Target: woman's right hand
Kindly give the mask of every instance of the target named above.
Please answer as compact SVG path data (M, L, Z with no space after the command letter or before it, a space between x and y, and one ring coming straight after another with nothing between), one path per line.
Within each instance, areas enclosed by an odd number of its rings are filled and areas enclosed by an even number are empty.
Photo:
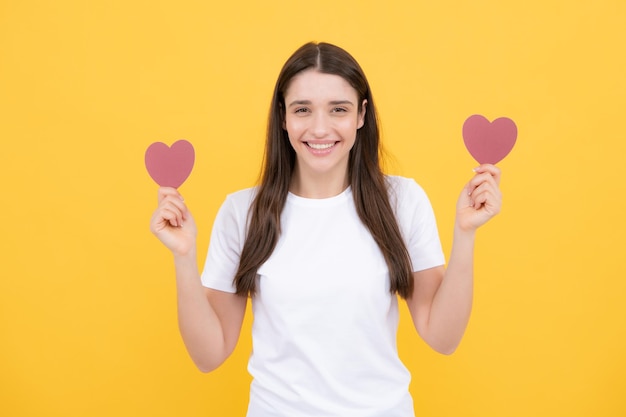
M158 206L151 219L150 228L153 234L176 256L184 256L190 254L195 248L197 229L194 219L185 204L181 195L175 188L167 187L160 187L158 191Z

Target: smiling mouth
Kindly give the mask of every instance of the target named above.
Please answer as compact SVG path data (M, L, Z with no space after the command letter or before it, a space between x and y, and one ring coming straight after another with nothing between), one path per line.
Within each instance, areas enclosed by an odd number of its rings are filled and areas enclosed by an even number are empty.
M328 149L334 146L335 146L336 142L328 143L314 143L306 142L307 146L313 149L318 150L323 150Z

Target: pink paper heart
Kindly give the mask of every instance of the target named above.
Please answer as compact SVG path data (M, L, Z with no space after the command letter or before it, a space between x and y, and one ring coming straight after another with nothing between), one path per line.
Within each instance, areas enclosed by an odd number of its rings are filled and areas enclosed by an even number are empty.
M464 123L462 132L465 145L468 150L475 160L481 164L486 163L495 164L503 159L514 147L517 137L517 126L511 119L504 117L499 118L491 122L482 115L472 115Z
M177 188L184 183L190 174L193 168L195 157L195 153L192 144L185 140L179 140L170 147L161 142L152 143L147 149L145 153L145 164L149 174L154 181L160 186Z

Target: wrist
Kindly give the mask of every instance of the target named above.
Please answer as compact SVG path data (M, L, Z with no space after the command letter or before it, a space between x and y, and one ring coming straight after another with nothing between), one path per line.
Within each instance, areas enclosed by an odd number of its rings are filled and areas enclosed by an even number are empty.
M197 254L196 250L195 245L184 251L172 252L174 259L175 265L182 265L191 263L196 264L197 260Z
M453 234L454 240L459 240L472 242L475 240L476 230L475 228L464 227L457 222L455 222Z

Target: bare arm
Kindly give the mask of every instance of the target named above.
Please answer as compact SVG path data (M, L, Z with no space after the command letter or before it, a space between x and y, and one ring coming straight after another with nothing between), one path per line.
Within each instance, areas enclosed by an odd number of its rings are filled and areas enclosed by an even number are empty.
M238 340L246 307L246 298L233 294L205 288L201 284L197 263L196 250L196 238L197 230L194 220L176 189L162 187L159 191L159 205L151 220L151 231L173 252L176 274L179 328L186 347L193 361L202 372L208 372L220 366L233 351Z
M442 266L413 273L415 285L413 294L407 301L415 327L421 336L432 348L441 353L450 354L454 352L460 342L468 323L472 307L473 293L473 255L476 229L499 212L501 205L501 194L498 188L500 177L500 170L490 165L483 165L477 171L476 175L465 187L457 204L457 212L452 249L447 270Z
M238 341L246 306L246 298L238 295L202 287L194 255L186 257L175 257L178 310L178 322L180 332L186 347L192 359L200 371L209 372L219 367L232 353Z

